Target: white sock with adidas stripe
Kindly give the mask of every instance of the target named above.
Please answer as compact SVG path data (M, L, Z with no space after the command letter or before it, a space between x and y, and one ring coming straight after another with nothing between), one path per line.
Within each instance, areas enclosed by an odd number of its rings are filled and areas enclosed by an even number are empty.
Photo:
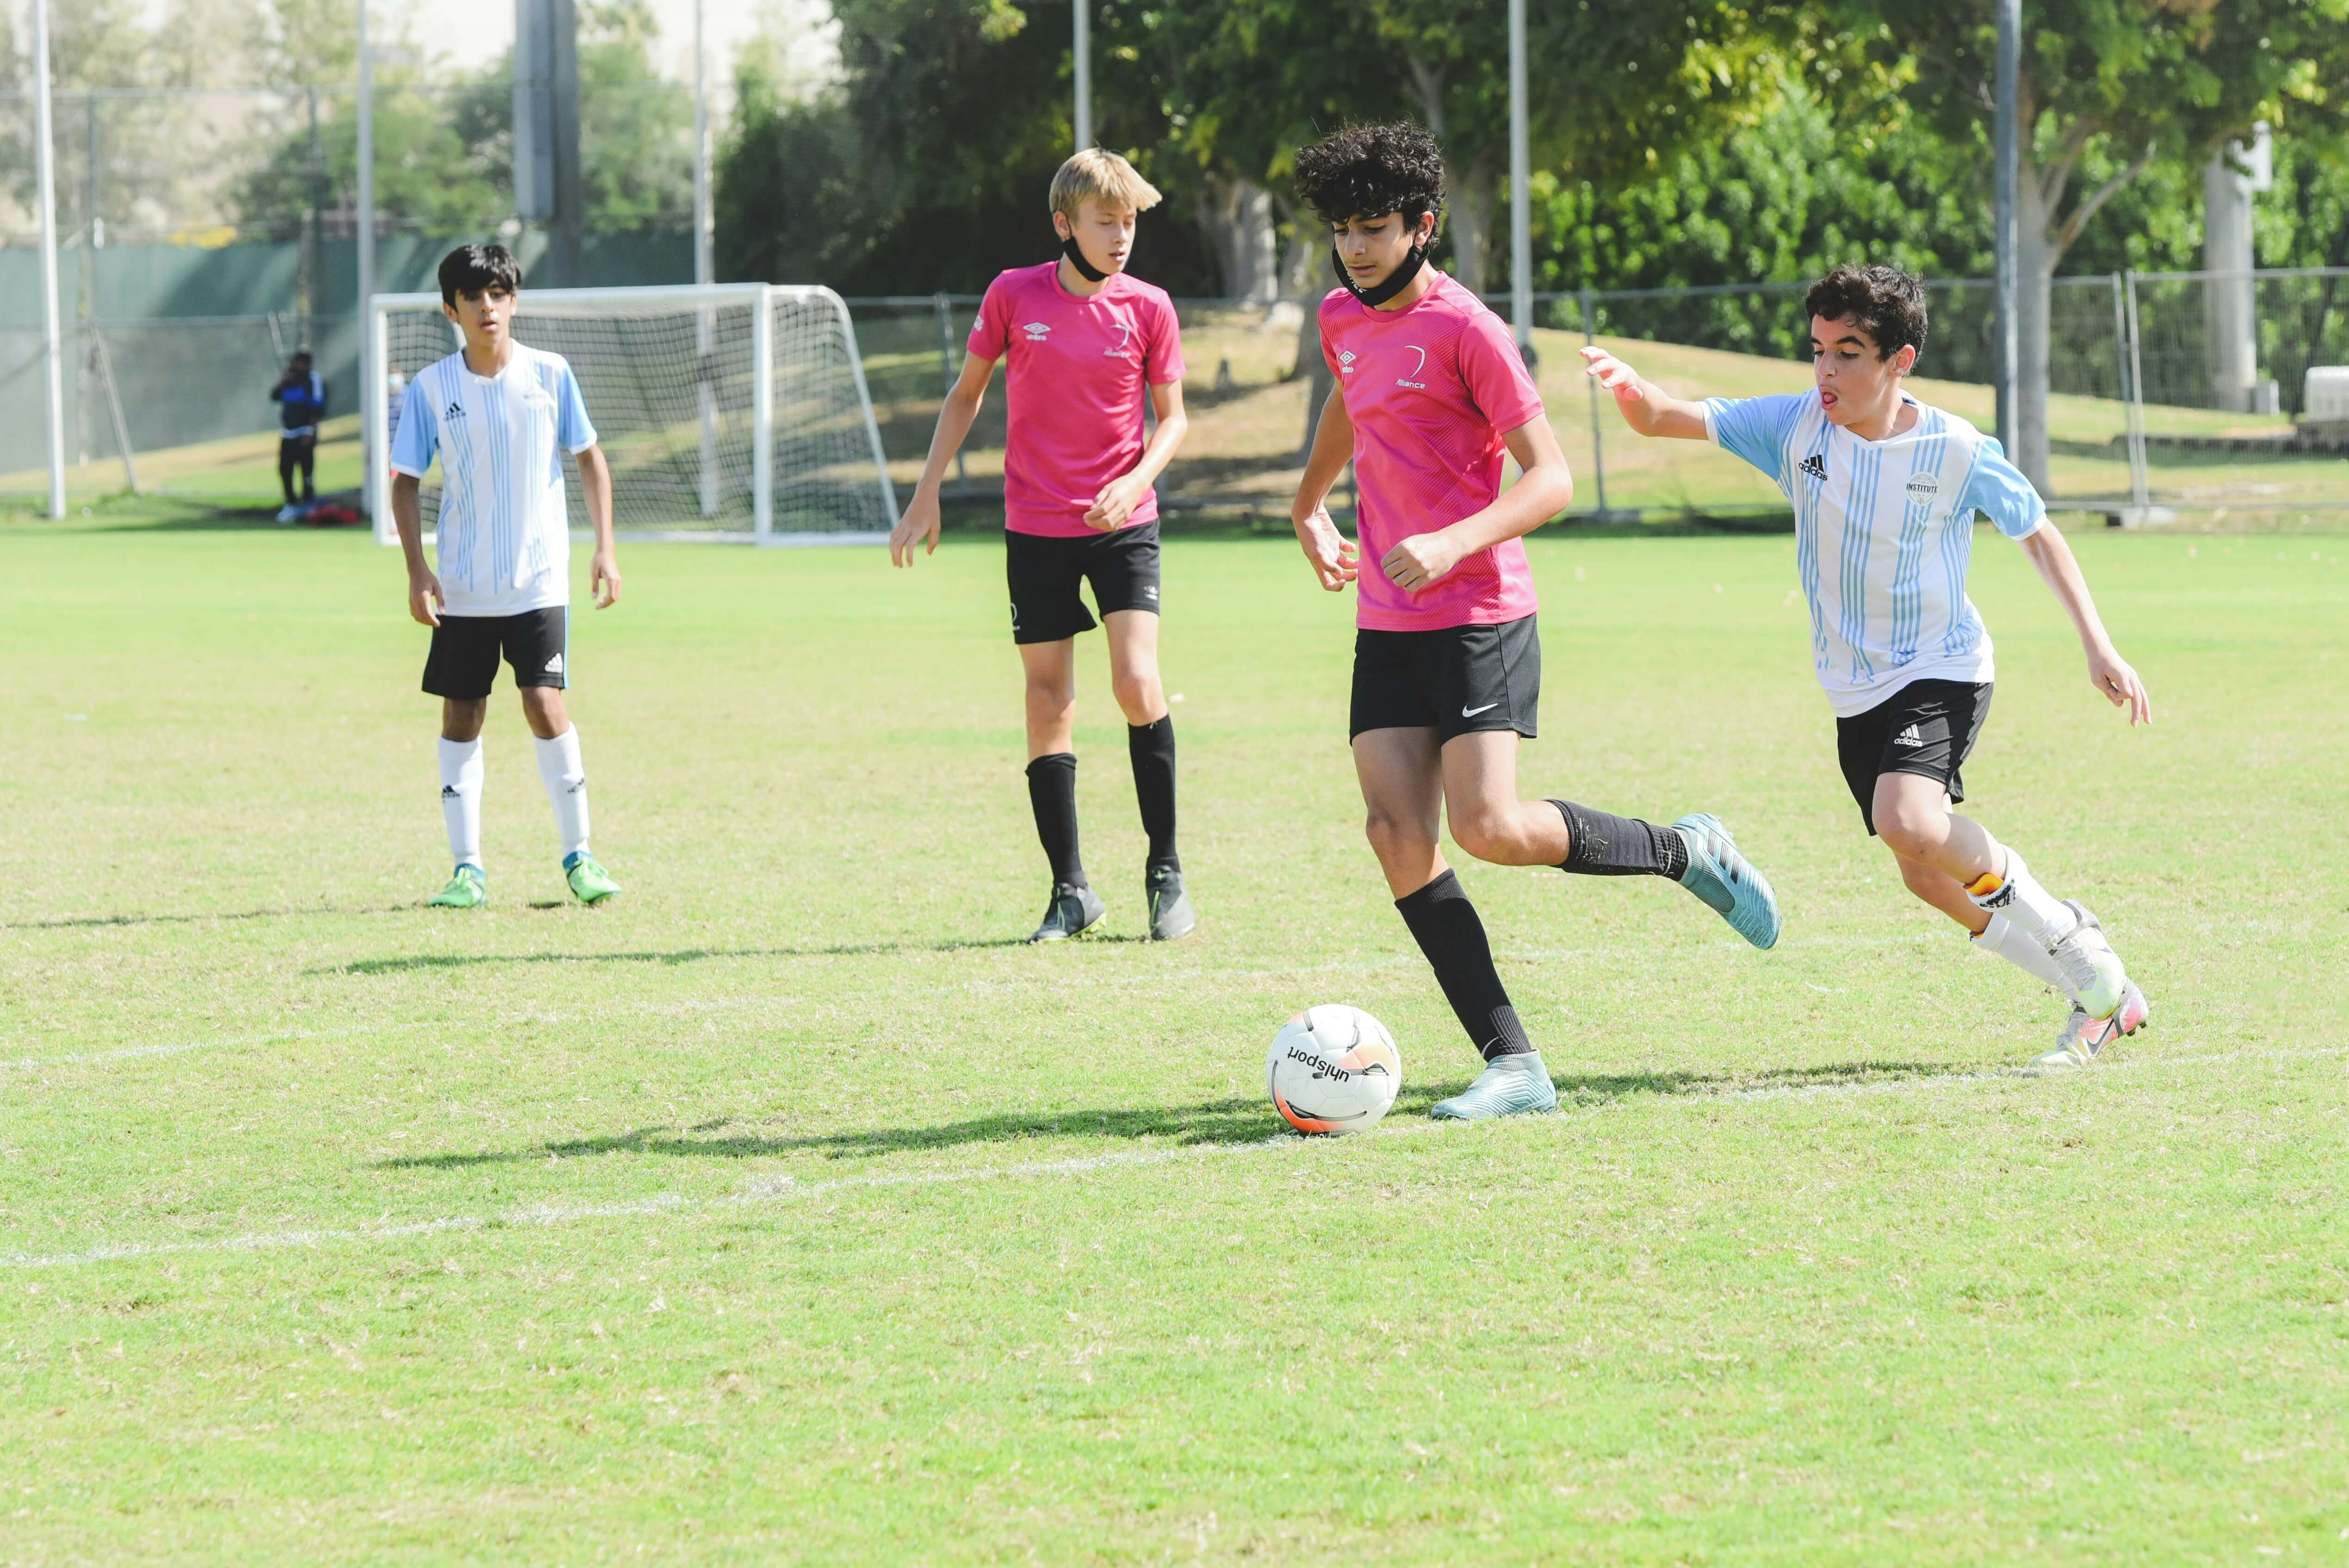
M587 791L575 724L553 739L535 739L537 766L553 811L564 858L587 851L589 840L589 815Z
M439 742L439 761L441 784L441 801L450 848L454 863L481 866L481 799L485 769L481 739L478 737L471 741L460 742L442 738Z

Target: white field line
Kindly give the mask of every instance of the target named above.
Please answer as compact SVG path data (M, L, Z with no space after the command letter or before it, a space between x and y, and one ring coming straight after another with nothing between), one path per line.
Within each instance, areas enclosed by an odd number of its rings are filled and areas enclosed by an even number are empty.
M803 1182L787 1173L753 1177L738 1192L710 1199L664 1193L629 1202L569 1206L541 1204L484 1215L453 1215L376 1226L267 1231L190 1241L107 1245L74 1253L0 1257L0 1269L48 1269L193 1253L252 1253L286 1248L373 1243L434 1234L740 1209L860 1190L959 1186L1024 1178L1065 1178L1304 1147L1309 1140L1285 1133L1247 1143L1214 1143L997 1166L975 1166L940 1171L886 1173ZM1725 1102L1846 1098L1930 1091L1988 1082L2033 1080L2041 1075L2010 1068L1956 1072L1904 1079L1762 1087L1656 1097L1642 1109L1715 1105ZM2342 1047L2217 1052L2111 1062L2093 1070L2098 1073L2344 1057ZM1428 1121L1381 1128L1371 1139L1447 1134L1444 1124ZM1586 1119L1611 1109L1606 1105L1580 1108L1557 1119Z

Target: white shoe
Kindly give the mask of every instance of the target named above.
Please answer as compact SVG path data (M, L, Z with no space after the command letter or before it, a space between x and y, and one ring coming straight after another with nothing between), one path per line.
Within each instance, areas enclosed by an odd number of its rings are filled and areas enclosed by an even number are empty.
M2149 1024L2150 1007L2141 990L2133 983L2127 983L2121 1005L2105 1019L2091 1019L2085 1009L2075 1003L2056 1047L2036 1057L2035 1066L2043 1069L2091 1066L2106 1045L2134 1033Z
M288 503L280 508L276 514L276 521L281 523L295 521L302 514L302 509L295 504Z
M2093 913L2076 901L2065 900L2064 904L2076 916L2073 929L2048 949L2063 976L2064 988L2076 1006L2092 1020L2108 1019L2121 1006L2129 985L2126 971Z

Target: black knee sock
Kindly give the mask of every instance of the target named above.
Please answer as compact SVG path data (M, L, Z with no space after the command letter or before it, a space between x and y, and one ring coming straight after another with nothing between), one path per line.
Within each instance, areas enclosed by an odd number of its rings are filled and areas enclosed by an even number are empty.
M1463 1026L1487 1062L1503 1055L1531 1054L1536 1050L1525 1033L1495 967L1486 934L1472 903L1452 871L1447 870L1433 882L1395 903L1430 965Z
M301 446L298 460L302 481L302 498L305 501L315 499L315 445L306 441Z
M1640 820L1616 816L1552 798L1548 802L1560 810L1569 832L1568 854L1558 869L1572 873L1609 876L1651 874L1678 880L1688 865L1686 844L1676 830Z
M1075 789L1077 759L1072 753L1058 753L1034 758L1026 769L1032 810L1039 838L1050 861L1054 882L1081 886L1089 885L1080 857Z
M1140 818L1149 841L1147 868L1180 871L1175 844L1176 805L1175 740L1169 714L1146 726L1129 726L1129 748Z
M278 468L285 505L295 505L297 500L294 483L296 458L292 443L281 442Z

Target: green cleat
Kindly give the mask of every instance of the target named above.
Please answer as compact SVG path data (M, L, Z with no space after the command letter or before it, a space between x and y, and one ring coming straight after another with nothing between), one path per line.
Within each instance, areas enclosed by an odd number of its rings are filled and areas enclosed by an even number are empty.
M1506 1055L1493 1059L1464 1092L1431 1107L1430 1115L1438 1119L1482 1119L1511 1115L1555 1111L1557 1093L1539 1053Z
M595 905L618 894L622 890L590 852L582 851L567 858L564 862L564 870L569 887L578 900L585 904Z
M1688 851L1688 865L1679 882L1717 913L1738 933L1758 949L1772 948L1780 934L1781 922L1776 900L1768 880L1740 853L1729 830L1711 813L1692 813L1673 822Z
M476 907L487 902L484 872L479 867L467 863L457 866L450 882L428 902L428 907L461 908Z

